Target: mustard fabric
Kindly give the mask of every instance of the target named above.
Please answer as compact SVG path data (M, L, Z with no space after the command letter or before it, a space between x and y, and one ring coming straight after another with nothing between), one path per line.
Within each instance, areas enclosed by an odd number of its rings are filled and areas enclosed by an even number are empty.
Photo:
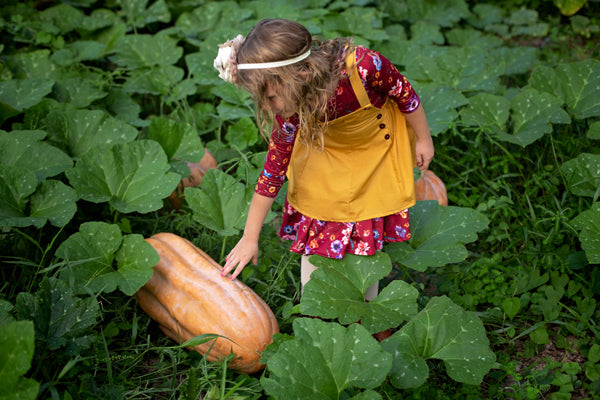
M354 65L354 52L346 58L352 88L362 108L328 122L323 151L314 147L297 137L293 149L287 174L289 180L287 198L290 205L306 216L325 221L340 222L355 222L393 214L415 205L415 197L413 169L416 165L414 153L415 132L407 128L406 119L394 101L388 98L382 108L375 107L371 103Z

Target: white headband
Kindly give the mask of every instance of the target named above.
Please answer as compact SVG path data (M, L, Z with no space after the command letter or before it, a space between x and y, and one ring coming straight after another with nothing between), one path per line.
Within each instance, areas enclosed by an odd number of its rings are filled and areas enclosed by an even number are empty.
M244 69L263 69L279 67L293 64L303 60L307 58L311 53L310 48L308 51L296 57L289 59L280 61L260 63L253 63L237 64L237 69L241 70Z

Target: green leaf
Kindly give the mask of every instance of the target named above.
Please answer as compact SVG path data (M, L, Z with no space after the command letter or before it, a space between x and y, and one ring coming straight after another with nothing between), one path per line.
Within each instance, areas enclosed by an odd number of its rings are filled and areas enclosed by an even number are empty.
M159 0L155 2L149 7L147 8L148 0L130 0L128 1L119 2L123 11L127 18L129 24L139 28L143 27L151 23L158 22L168 23L172 19L167 5L164 0Z
M176 187L180 179L178 174L170 172L167 157L158 143L151 140L139 140L131 143L119 144L112 147L100 147L93 151L87 152L82 158L78 160L74 168L66 171L68 179L81 198L95 203L108 202L118 211L124 213L136 212L145 213L157 210L163 206L162 199L166 198Z
M517 297L510 297L512 298L508 298L504 299L503 304L502 302L503 309L507 316L512 320L516 314L517 314L521 307L521 303L519 298Z
M477 233L485 229L488 225L489 221L484 215L473 209L450 206L443 207L436 201L420 201L409 210L412 238L407 242L390 243L383 249L391 256L392 260L419 271L424 271L429 267L436 267L462 261L467 257L468 253L464 245L477 240Z
M592 59L566 64L562 64L557 67L557 74L561 83L560 88L568 110L576 119L583 119L600 116L600 99L598 95L600 84L600 61Z
M258 129L253 120L248 117L243 117L234 124L228 127L225 137L230 145L242 150L255 144L259 140Z
M600 121L596 121L591 124L588 131L587 136L590 139L596 140L600 140Z
M57 100L64 103L68 103L75 108L84 108L88 107L94 102L105 97L108 93L103 90L101 78L100 75L94 75L90 77L84 76L77 76L68 78L58 79L54 88L54 92Z
M576 195L591 197L596 201L600 195L600 154L581 153L576 158L568 161L561 165L561 171L563 172L568 183L569 190Z
M429 369L425 360L434 359L443 360L448 374L454 381L475 385L479 384L495 363L495 354L490 350L488 341L482 321L472 312L466 311L446 297L432 297L427 305L419 314L393 335L381 343L382 347L393 356L393 365L390 375L391 384L399 388L412 388L417 387L424 383L429 374Z
M310 258L311 263L319 267L311 276L304 288L300 304L300 310L303 314L328 318L337 318L341 324L345 325L359 321L369 332L374 333L397 326L417 312L417 290L404 281L396 280L387 285L376 298L367 303L364 296L369 286L382 279L391 272L392 266L389 256L381 251L372 256L361 256L348 254L342 259L336 259L314 256Z
M270 375L261 377L261 384L267 393L275 398L288 399L288 398L312 400L340 399L345 390L353 388L373 389L381 385L390 369L391 363L391 356L382 350L375 340L361 325L353 324L347 328L335 323L328 323L317 319L297 318L293 324L295 339L282 342L266 364Z
M30 211L29 218L49 220L54 226L61 227L66 225L73 217L78 209L76 203L77 197L74 189L57 180L46 180L41 182L37 190L30 198Z
M82 11L68 4L60 4L41 11L39 15L42 21L46 21L59 28L61 34L68 33L79 28L84 25L85 15Z
M107 112L100 110L83 110L69 109L64 111L51 111L46 119L50 139L61 146L74 158L78 158L82 156L95 146L100 145L110 145L134 141L138 133L136 129L130 125L110 116Z
M552 124L566 124L570 123L570 117L561 106L561 101L553 95L530 88L525 88L518 93L511 101L512 116L514 123L513 134L500 133L497 135L499 139L518 144L524 147L532 143L542 137L544 133L548 133L552 132Z
M121 66L131 69L136 69L158 65L171 65L176 63L181 57L183 53L183 49L177 45L177 40L170 37L166 34L158 34L154 35L144 34L133 34L124 36L117 39L114 50L115 54L109 58L112 61Z
M55 51L51 56L51 60L60 66L67 67L83 61L93 60L97 60L104 56L106 48L106 44L95 41L87 40L79 40L68 44L63 48Z
M579 238L582 247L590 263L595 264L600 263L600 203L595 202L590 209L583 212L573 219L572 222L573 226L580 231Z
M200 162L204 154L204 147L194 126L188 123L182 121L178 121L165 117L156 117L151 119L151 121L148 132L148 138L156 141L161 145L169 160L180 160L195 163Z
M44 97L50 93L55 82L49 79L17 79L19 80L0 81L0 106L9 107L8 111L4 111L0 116L0 123L9 117L17 114L39 103Z
M231 176L219 169L208 169L205 174L199 188L187 187L184 192L185 198L193 212L193 217L196 221L223 236L230 236L236 234L243 229L249 206L254 190L252 186L246 187Z
M464 124L468 126L474 126L482 128L488 128L504 130L510 114L510 102L505 97L493 95L488 93L481 93L469 98L469 106L462 109L460 113L461 119Z
M60 279L72 281L78 292L83 293L90 291L95 294L103 292L111 292L118 288L127 295L131 296L151 278L153 266L157 264L159 260L158 254L151 245L146 242L141 235L121 235L121 231L117 225L100 222L86 222L80 226L79 232L73 234L62 243L57 250L56 255L67 262L67 268L63 267ZM115 260L117 268L113 266Z
M435 84L415 85L417 91L423 102L423 108L427 110L427 118L431 133L434 136L449 129L458 115L457 108L469 103L469 101L461 92L456 89Z
M46 137L46 132L42 131L23 131L15 130L10 132L0 131L0 164L13 166L18 169L31 171L35 173L38 180L41 181L47 178L60 174L73 165L72 159L62 151L42 140Z
M146 67L134 70L123 86L123 90L128 93L136 93L158 95L170 96L175 87L182 81L184 74L183 69L172 65L160 65L156 66Z
M0 342L0 381L3 383L0 386L0 399L27 400L33 400L38 397L39 383L32 379L24 377L30 368L34 352L34 327L32 321L15 321L0 325L0 336L2 339Z
M41 228L46 222L46 218L38 218L28 217L27 209L28 199L36 190L38 182L34 173L11 166L0 165L0 226L16 226L20 227L32 225Z
M80 298L75 295L65 282L54 278L46 278L39 284L39 289L35 294L22 292L17 297L16 308L21 319L33 319L37 339L47 342L49 349L54 350L64 348L66 353L73 356L78 354L80 349L89 347L95 335L91 329L95 324L100 312L97 300L92 297Z
M586 4L587 0L553 0L554 5L556 5L559 9L562 14L568 16L574 15L578 11Z

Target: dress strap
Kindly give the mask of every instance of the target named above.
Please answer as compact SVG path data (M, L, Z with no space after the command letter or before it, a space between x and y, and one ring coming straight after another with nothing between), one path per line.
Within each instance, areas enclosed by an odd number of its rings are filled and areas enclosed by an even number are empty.
M358 68L356 66L355 55L355 51L352 51L346 58L346 64L347 70L350 75L350 82L353 89L354 93L358 100L361 107L365 107L371 103L366 90L363 85L358 72Z

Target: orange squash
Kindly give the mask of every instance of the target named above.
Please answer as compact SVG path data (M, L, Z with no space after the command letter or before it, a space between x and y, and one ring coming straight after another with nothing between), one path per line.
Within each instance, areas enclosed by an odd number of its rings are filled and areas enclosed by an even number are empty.
M235 358L230 362L229 367L242 373L253 373L261 370L265 366L260 364L260 357L266 346L272 342L272 336L279 331L278 323L271 309L253 290L239 280L231 280L220 275L222 268L209 256L186 239L170 233L158 233L145 240L154 247L160 256L160 262L154 267L153 276L136 294L140 306L151 318L157 322L164 333L176 342L181 343L202 334L217 334L223 336L191 348L202 354L210 361L222 360L231 353L235 353Z
M169 195L168 200L172 208L176 209L180 209L182 206L181 200L183 199L183 192L186 187L195 187L199 186L207 170L211 168L218 168L218 162L209 150L205 149L205 154L199 163L194 163L186 162L186 163L190 170L190 175L182 180L178 185L175 191L174 191Z
M428 169L421 171L421 175L415 182L415 190L416 200L437 200L441 206L447 206L448 202L447 191L444 182L431 170Z

